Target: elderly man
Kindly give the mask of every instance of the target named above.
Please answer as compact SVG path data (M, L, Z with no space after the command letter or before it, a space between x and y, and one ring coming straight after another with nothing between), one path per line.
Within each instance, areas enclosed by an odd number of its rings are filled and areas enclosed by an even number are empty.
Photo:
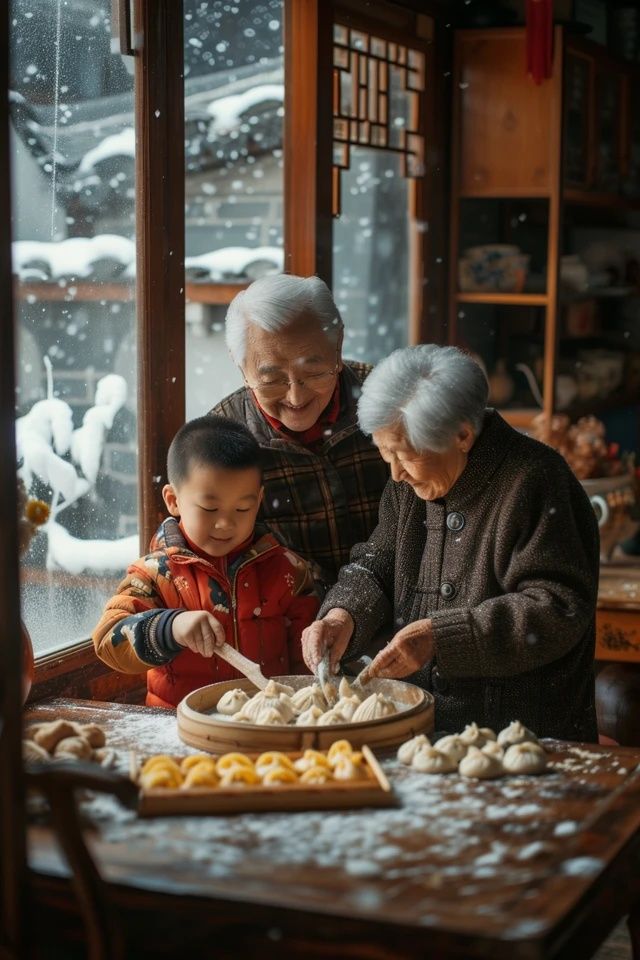
M264 454L264 496L261 516L293 550L311 562L322 590L335 582L340 567L349 560L350 547L368 537L375 526L380 498L389 473L374 443L358 427L356 409L361 386L371 367L342 359L343 323L328 287L319 278L276 275L257 280L233 299L226 316L226 341L232 357L244 376L245 386L223 400L211 411L245 423L259 442Z

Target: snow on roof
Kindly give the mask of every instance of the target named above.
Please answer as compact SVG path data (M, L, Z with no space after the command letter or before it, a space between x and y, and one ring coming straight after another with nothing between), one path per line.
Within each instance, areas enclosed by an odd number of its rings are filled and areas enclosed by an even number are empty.
M83 156L78 168L78 173L88 173L92 171L97 163L105 159L116 156L124 156L135 157L135 130L131 126L116 134L111 135L102 140L98 145Z
M284 84L263 84L249 89L239 94L220 98L213 101L207 106L207 113L213 117L212 128L215 133L224 133L238 126L241 121L241 114L254 106L267 101L273 101L284 102Z
M14 272L24 281L58 279L68 277L88 279L96 272L97 264L112 263L112 275L122 279L135 277L135 243L128 238L111 234L102 234L91 238L70 238L59 242L15 241L12 246ZM227 247L185 259L185 270L191 278L216 282L229 278L254 278L267 272L280 272L283 268L283 252L281 248L271 246L255 247ZM99 279L106 279L102 270Z
M230 275L234 276L251 275L251 265L260 263L272 266L272 270L260 268L260 272L281 272L284 264L283 249L271 246L264 246L255 248L235 247L224 248L197 256L185 257L185 272L197 275L200 271L204 274L209 274L212 280L222 280L226 276Z
M12 245L13 269L22 279L33 279L33 268L38 268L52 279L67 277L88 278L93 272L98 261L112 261L114 266L114 274L119 272L135 258L135 247L134 242L122 236L111 234L102 234L91 238L79 237L56 242L26 241L15 241Z

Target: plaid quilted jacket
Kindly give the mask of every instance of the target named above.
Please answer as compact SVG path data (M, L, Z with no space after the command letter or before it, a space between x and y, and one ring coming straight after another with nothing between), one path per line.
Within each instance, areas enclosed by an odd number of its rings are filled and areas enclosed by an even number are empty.
M260 516L288 546L312 564L316 577L324 588L335 583L340 566L348 562L352 545L367 540L377 522L379 501L388 478L388 469L370 438L366 437L358 427L356 411L360 387L372 367L359 362L346 362L340 377L341 408L339 416L325 442L310 449L284 436L269 425L253 401L251 392L244 386L217 404L210 412L232 418L247 425L263 449L265 494Z

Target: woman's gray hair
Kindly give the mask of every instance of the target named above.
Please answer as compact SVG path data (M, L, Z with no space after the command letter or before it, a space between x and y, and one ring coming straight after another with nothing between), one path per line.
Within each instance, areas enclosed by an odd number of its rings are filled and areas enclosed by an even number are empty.
M238 293L230 303L226 316L226 344L234 361L239 367L244 363L246 355L246 333L248 324L254 324L263 330L274 333L285 328L305 313L315 315L329 339L337 340L343 327L343 322L330 290L320 278L314 276L305 278L286 274L264 276L255 281L245 290Z
M448 448L463 423L470 423L477 435L481 431L488 394L488 385L486 377L479 364L470 356L457 348L426 344L396 350L373 370L364 382L358 405L358 416L361 429L368 434L387 427L398 426L403 429L412 447L418 452L431 451L442 452Z

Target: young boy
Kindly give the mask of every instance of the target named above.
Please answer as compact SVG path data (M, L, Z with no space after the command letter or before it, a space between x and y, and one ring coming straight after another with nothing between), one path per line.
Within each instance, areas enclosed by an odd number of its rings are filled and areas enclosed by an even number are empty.
M313 620L319 606L306 562L280 544L267 528L254 525L263 494L259 444L244 426L221 416L205 416L189 422L179 430L169 448L167 466L169 483L163 488L163 497L170 515L161 525L152 542L151 552L131 565L115 596L109 601L92 637L98 657L116 670L127 673L147 673L147 704L174 708L186 694L203 685L241 676L215 653L215 646L225 640L260 665L266 676L306 673L300 642L301 631Z

